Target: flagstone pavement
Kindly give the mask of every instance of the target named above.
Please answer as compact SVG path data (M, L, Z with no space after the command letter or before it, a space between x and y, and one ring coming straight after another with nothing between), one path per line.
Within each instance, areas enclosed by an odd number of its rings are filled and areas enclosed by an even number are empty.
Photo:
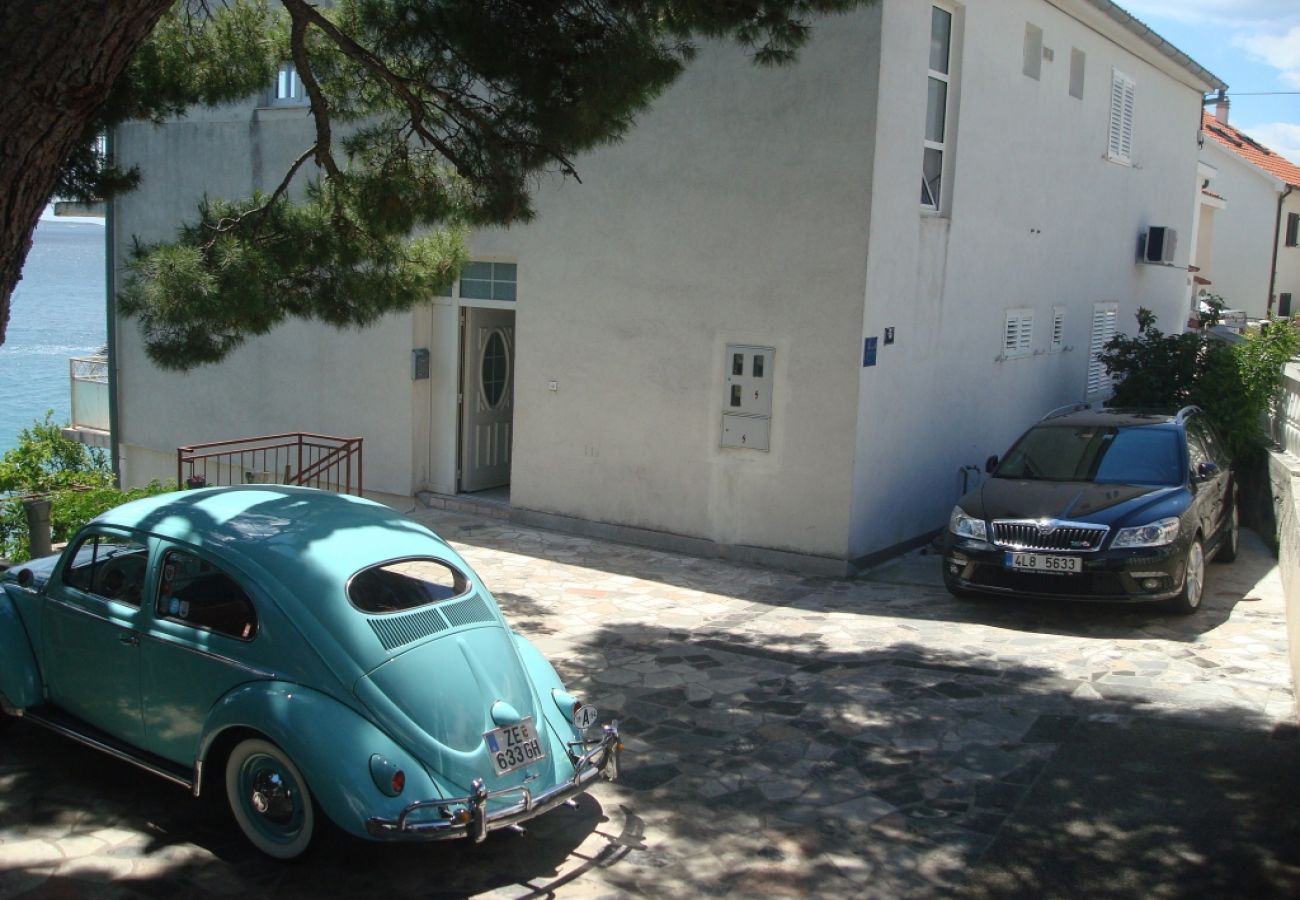
M1188 618L1144 608L952 599L942 588L935 555L917 552L855 579L811 578L509 525L498 518L420 509L411 514L448 538L479 572L514 625L552 660L572 690L620 722L627 745L622 779L594 786L575 809L560 809L529 824L527 835L495 834L484 843L377 845L329 834L313 857L289 866L264 859L243 842L228 814L144 773L19 722L0 735L0 897L311 896L453 897L791 896L800 897L1182 895L1193 892L1293 896L1300 892L1300 752L1286 652L1281 579L1261 541L1246 532L1238 562L1211 568L1204 608Z

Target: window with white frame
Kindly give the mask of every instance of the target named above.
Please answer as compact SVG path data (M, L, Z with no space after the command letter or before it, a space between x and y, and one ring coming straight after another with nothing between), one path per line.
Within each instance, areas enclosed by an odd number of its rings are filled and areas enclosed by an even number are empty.
M1116 334L1118 303L1110 302L1093 304L1093 317L1089 345L1089 358L1087 374L1086 395L1090 399L1110 392L1113 380L1099 358L1106 345Z
M1006 310L1004 330L1003 356L1007 359L1026 356L1032 352L1033 329L1033 310L1028 308L1016 308Z
M1065 308L1061 306L1053 307L1053 317L1049 351L1054 353L1059 352L1064 348L1064 330Z
M1112 161L1129 165L1131 159L1135 103L1135 81L1129 76L1117 70L1113 70L1108 135L1107 158Z
M270 96L270 105L277 106L305 106L310 102L301 79L297 72L293 62L284 62L278 72L275 84Z
M944 207L943 180L945 157L948 147L947 137L950 101L953 25L953 11L934 4L931 8L931 33L929 51L927 104L923 150L923 172L921 194L921 207L937 211Z

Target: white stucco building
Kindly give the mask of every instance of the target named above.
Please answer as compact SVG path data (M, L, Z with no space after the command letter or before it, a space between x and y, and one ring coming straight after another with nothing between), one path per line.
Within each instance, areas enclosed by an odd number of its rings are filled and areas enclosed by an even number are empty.
M1197 235L1193 258L1203 290L1222 297L1229 308L1244 310L1251 317L1300 314L1300 167L1230 124L1227 100L1220 100L1213 113L1205 113Z
M366 488L406 497L423 490L449 496L506 481L512 518L691 550L839 573L924 541L943 525L970 472L1050 408L1106 392L1093 352L1116 329L1131 330L1139 305L1156 311L1166 331L1181 325L1189 284L1187 239L1165 264L1140 263L1138 246L1152 225L1191 234L1202 96L1222 83L1107 0L883 0L850 16L815 23L814 38L791 68L759 70L735 47L711 44L623 142L576 160L583 180L542 184L532 225L473 235L473 265L455 291L358 333L294 322L237 350L225 363L178 377L149 365L132 322L117 322L113 347L117 437L124 482L174 477L177 444L296 429L365 437ZM239 197L272 186L312 138L303 110L248 103L161 125L126 125L115 134L117 156L147 173L143 188L113 205L113 253L120 258L131 241L168 238L202 192ZM429 351L429 378L412 379L412 351Z

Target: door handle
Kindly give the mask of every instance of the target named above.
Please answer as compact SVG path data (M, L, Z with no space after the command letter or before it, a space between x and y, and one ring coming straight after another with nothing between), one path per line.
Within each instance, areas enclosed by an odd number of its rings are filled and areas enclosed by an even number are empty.
M121 644L129 646L137 646L139 643L139 639L132 632L119 633L118 640Z

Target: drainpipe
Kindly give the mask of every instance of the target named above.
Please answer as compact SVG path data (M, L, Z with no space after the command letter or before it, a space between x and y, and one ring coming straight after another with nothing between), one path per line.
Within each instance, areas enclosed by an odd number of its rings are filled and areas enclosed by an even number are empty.
M1271 318L1272 314L1275 294L1277 262L1279 248L1283 207L1285 200L1292 193L1294 186L1287 184L1285 191L1279 196L1273 247L1268 298L1266 309L1266 316Z
M117 394L117 331L115 293L116 247L115 234L115 201L110 197L105 200L105 224L106 322L110 464L115 486L121 487L121 465L119 447L119 414ZM113 157L115 129L110 126L105 135L105 155L110 161Z

